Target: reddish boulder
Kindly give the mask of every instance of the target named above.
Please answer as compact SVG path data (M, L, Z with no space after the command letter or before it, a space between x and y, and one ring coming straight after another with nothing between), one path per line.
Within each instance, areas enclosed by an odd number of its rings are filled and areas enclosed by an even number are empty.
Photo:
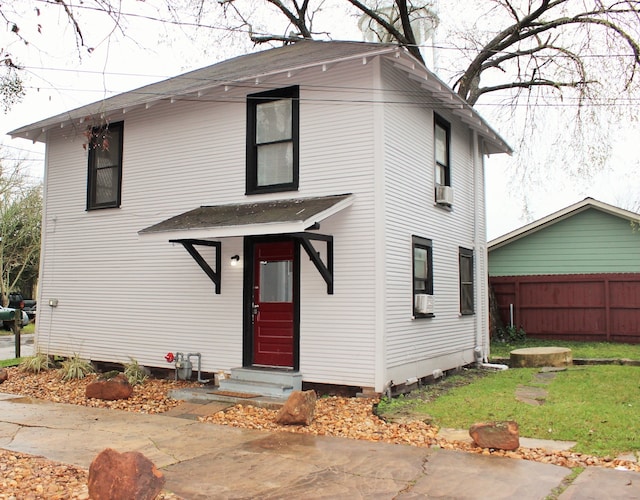
M505 450L516 450L519 446L519 427L516 421L505 421L503 422L495 422L477 423L471 426L469 430L469 434L473 439L476 445L483 448L489 448Z
M165 482L164 476L149 459L139 452L130 452L120 453L112 449L108 448L97 455L90 465L88 483L88 492L91 499L96 500L153 500L160 492L164 486Z
M127 399L133 394L133 388L124 375L121 373L111 378L99 378L87 385L85 392L85 396L88 398L93 398L105 400L112 400Z
M283 406L278 413L276 419L276 423L284 425L309 425L312 421L315 413L316 397L315 391L311 390L307 391L293 391Z
M8 372L6 369L2 368L1 370L0 368L0 384L7 380L8 380Z

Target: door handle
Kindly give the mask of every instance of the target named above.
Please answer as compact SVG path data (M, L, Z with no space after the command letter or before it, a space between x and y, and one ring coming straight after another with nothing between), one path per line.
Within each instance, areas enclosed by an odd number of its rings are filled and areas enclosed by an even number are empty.
M259 310L259 304L253 304L252 307L252 313L254 316L258 314Z

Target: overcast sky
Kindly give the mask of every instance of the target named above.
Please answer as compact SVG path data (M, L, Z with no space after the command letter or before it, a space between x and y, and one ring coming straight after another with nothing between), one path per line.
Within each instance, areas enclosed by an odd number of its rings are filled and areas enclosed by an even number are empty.
M247 36L235 42L207 43L206 38L196 45L188 40L180 30L141 18L126 19L126 33L132 37L108 36L112 28L102 14L83 13L85 37L94 47L93 53L81 49L81 58L75 48L74 38L64 19L59 17L59 9L41 3L41 16L26 11L20 32L33 43L24 47L8 30L1 34L0 45L20 55L20 62L25 65L26 97L7 114L0 116L0 133L4 133L19 127L106 97L157 81L249 51L251 46ZM488 158L486 174L488 235L489 240L590 196L604 202L629 209L637 208L640 190L640 131L635 123L610 123L613 135L619 139L612 147L609 166L590 179L566 175L566 169L561 161L555 162L544 156L530 158L532 166L540 167L537 162L544 161L545 165L522 186L512 176L516 159L500 155ZM0 144L12 156L28 159L35 177L42 176L44 162L44 146L0 134ZM478 106L478 110L505 139L510 140L509 123L497 123L491 119L491 108ZM143 15L155 17L159 15L152 0L144 2L124 2ZM550 124L548 132L550 138L563 133ZM528 195L525 213L524 191ZM37 32L37 24L42 25L42 33Z

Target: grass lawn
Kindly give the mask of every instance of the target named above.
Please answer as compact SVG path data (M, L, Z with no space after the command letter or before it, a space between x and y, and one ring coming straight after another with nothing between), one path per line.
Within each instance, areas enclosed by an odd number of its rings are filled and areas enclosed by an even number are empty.
M490 350L491 358L509 358L510 352L515 349L543 346L557 346L570 348L574 359L584 358L587 359L631 359L640 360L640 344L630 344L599 342L590 342L546 340L527 338L525 341L516 343L504 343L496 341L491 343Z
M433 399L425 396L426 401L422 401L419 394L412 394L411 398L399 398L382 405L381 412L397 410L397 405L411 405L414 413L430 414L436 424L442 427L467 429L473 424L480 421L515 420L520 425L520 436L545 439L576 441L575 451L600 456L615 456L621 453L640 450L640 368L631 366L601 365L572 367L566 371L557 373L555 378L548 384L542 384L533 378L539 369L513 369L492 373L478 378L465 385L459 385ZM533 406L516 400L515 393L518 385L543 387L549 392L545 402L539 406ZM430 385L420 390L428 392Z
M21 329L21 333L28 334L34 333L35 331L35 324L34 322L30 322L30 323ZM5 330L2 328L0 328L0 336L7 335L13 335L12 331Z
M0 368L15 366L19 365L23 358L11 358L13 359L1 360L0 361Z

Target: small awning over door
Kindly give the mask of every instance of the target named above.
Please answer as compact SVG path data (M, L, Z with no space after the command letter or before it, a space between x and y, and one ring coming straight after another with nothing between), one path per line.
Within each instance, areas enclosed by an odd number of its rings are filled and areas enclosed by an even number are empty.
M226 237L297 233L313 228L323 220L351 205L354 200L354 195L350 194L247 203L207 206L203 206L175 216L139 231L140 235L160 234L173 240L182 239L211 240Z
M327 293L333 294L333 236L306 231L318 229L321 221L351 205L355 199L353 194L343 194L330 196L211 206L204 206L175 216L140 231L139 235L154 235L169 239L170 243L181 243L214 284L216 294L221 293L221 244L219 238L267 235L287 235L297 241L306 252L327 284ZM196 246L215 247L215 263L213 268L197 250ZM326 243L326 262L322 261L319 254L313 246L312 241L322 241Z

